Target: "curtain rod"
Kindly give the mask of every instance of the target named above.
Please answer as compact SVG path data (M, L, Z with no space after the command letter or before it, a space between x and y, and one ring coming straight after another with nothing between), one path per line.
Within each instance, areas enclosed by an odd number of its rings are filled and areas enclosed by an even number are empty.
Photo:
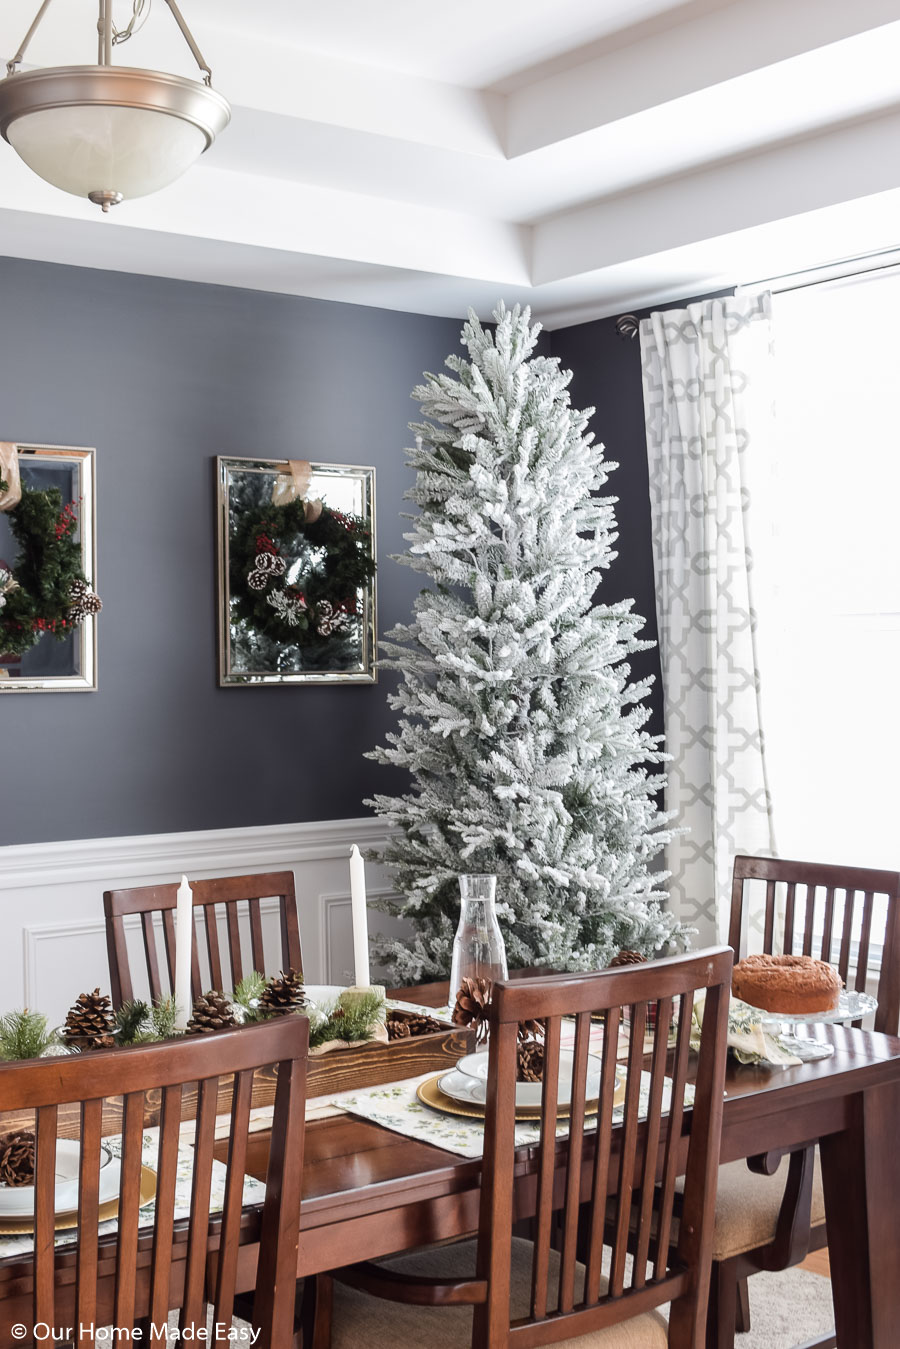
M889 248L858 255L760 280L740 284L736 291L769 290L775 293L785 293L832 281L848 279L878 271L900 268L900 245ZM859 265L871 261L870 267ZM808 276L809 280L794 280ZM877 259L891 259L879 263Z

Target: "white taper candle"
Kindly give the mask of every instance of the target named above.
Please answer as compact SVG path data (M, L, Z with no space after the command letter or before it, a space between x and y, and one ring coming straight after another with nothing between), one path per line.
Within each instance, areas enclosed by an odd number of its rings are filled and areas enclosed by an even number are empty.
M175 1029L185 1030L192 1011L191 980L191 964L194 921L192 890L186 876L182 876L177 894L175 932L175 970L174 997L176 1005Z
M356 986L362 988L368 987L370 982L367 913L365 879L365 862L356 844L351 848L350 863L351 903Z

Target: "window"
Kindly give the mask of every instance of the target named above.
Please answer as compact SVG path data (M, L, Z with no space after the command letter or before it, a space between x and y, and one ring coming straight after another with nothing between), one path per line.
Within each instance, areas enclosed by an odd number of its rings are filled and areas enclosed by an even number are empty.
M760 618L758 641L762 710L778 852L785 857L894 869L900 866L900 421L900 273L882 273L774 296L776 435L774 458L753 484L754 603Z

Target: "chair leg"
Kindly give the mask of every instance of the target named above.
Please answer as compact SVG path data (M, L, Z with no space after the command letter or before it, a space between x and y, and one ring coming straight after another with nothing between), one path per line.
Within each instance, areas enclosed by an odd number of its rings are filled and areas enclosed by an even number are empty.
M738 1284L733 1263L727 1261L713 1263L712 1268L706 1334L706 1349L735 1349L735 1338L738 1302Z
M750 1331L751 1327L749 1296L749 1281L748 1277L738 1278L736 1288L737 1297L736 1320L736 1333L746 1333Z
M332 1332L333 1302L334 1281L327 1273L308 1277L304 1282L300 1314L302 1349L330 1349Z

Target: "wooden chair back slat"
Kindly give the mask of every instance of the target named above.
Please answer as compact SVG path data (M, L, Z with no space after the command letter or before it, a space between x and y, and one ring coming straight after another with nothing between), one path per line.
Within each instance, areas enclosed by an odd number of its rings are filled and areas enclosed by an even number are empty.
M243 965L241 957L241 942L238 911L236 902L229 902L225 904L230 968L232 984L235 988L243 977Z
M720 948L691 956L583 975L495 982L489 1013L489 1062L476 1283L486 1282L486 1300L475 1300L472 1344L524 1346L553 1342L626 1320L640 1310L670 1301L684 1331L684 1343L701 1344L708 1286L723 1096L732 951ZM527 1315L511 1321L510 1278L515 1117L516 1044L519 1021L543 1021L546 1030L540 1140L537 1155L537 1217ZM559 1029L563 1016L574 1017L573 1084L566 1142L557 1140ZM688 1138L682 1127L693 994L701 989L706 996L692 1125ZM630 1015L623 1126L612 1129L618 1032L623 1007ZM597 1063L589 1055L592 1016L600 1016L603 1029L597 1123L588 1118L587 1080ZM683 1168L687 1148L684 1213L675 1253L669 1251L675 1175ZM575 1261L576 1218L589 1191L592 1198L586 1268ZM600 1279L604 1229L607 1196L614 1198L609 1288ZM641 1090L649 1002L657 1003L648 1089ZM631 1219L637 1222L636 1247L644 1267L628 1281L625 1258ZM562 1249L551 1258L550 1208L561 1210ZM658 1246L652 1280L646 1274L653 1222L667 1235ZM680 1026L673 1060L667 1067L669 1026L677 999ZM669 1130L662 1184L657 1183L657 1157L663 1127ZM671 1076L671 1104L663 1114Z
M665 1275L671 1238L675 1188L678 1173L679 1151L684 1107L682 1096L673 1088L670 1105L654 1258L654 1279L658 1280ZM686 1076L690 1043L691 1017L691 1002L686 994L678 998L678 1025L672 1075L674 1084L683 1081Z
M274 1067L277 1084L257 1280L259 1304L266 1307L257 1344L263 1349L280 1349L292 1339L302 1166L308 1020L289 1016L236 1031L145 1046L93 1052L87 1060L81 1057L0 1064L0 1096L6 1109L34 1114L36 1135L33 1323L69 1324L73 1309L85 1329L78 1346L95 1343L88 1327L112 1319L120 1336L137 1339L133 1329L148 1318L157 1326L165 1324L171 1308L183 1307L182 1328L206 1333L207 1301L213 1302L217 1320L231 1327L240 1241L253 1237L243 1221L242 1202L254 1070ZM73 1105L80 1106L76 1255L64 1253L57 1268L55 1245L56 1156L61 1107L70 1120ZM104 1100L111 1097L123 1099L118 1181L116 1236L101 1236L98 1231ZM182 1090L186 1083L199 1083L190 1215L176 1220L176 1185ZM225 1198L221 1215L209 1215L219 1078L234 1078ZM140 1231L145 1107L162 1095L153 1230ZM144 1266L147 1251L152 1251L152 1268Z
M766 887L765 916L764 945L771 947L774 937L774 930L776 899L776 889L774 881L768 881Z
M162 997L162 982L160 978L156 934L154 923L154 916L152 912L143 912L141 916L142 932L149 979L151 996L154 1001L159 1001ZM125 952L126 964L125 968L128 974L129 998L131 997L131 979L127 964L127 946ZM119 924L124 934L124 920L120 917L114 920Z
M896 1035L900 1026L900 872L737 855L734 865L729 939L737 958L747 954L748 885L765 881L766 900L762 951L793 953L799 943L802 953L831 962L836 957L839 972L848 989L865 992L873 974L873 958L879 950L878 1007L874 1019L876 1031ZM777 921L777 904L772 908L775 916L770 924L770 897L777 886L784 886L784 923ZM806 901L798 906L795 897L797 887L805 887ZM802 912L802 931L795 932L795 920ZM817 902L818 890L825 892L822 903Z
M80 1344L94 1344L94 1338L87 1328L97 1325L97 1300L98 1242L89 1235L97 1232L99 1220L99 1178L102 1129L102 1099L82 1102L81 1115L81 1151L79 1161L79 1186L78 1223L79 1231L88 1235L78 1245L76 1272L76 1321L82 1332Z
M585 1298L588 1303L596 1302L599 1298L610 1165L614 1098L617 1081L616 1069L620 1021L619 1008L608 1008L603 1015L603 1043L601 1053L601 1077L596 1132L595 1156L591 1190L590 1230L585 1281Z
M225 1195L223 1203L223 1224L233 1229L238 1225L243 1201L243 1191L248 1145L249 1127L253 1082L253 1073L245 1072L237 1077L234 1085ZM220 1243L216 1271L214 1291L214 1325L226 1325L227 1309L233 1306L236 1284L238 1250L234 1243Z
M299 924L293 874L287 871L198 880L192 883L195 919L200 918L205 941L194 930L191 966L192 998L196 998L211 987L223 992L232 990L250 970L272 975L278 969L302 969ZM135 979L129 963L126 921L131 915L140 915L147 985L154 1000L171 994L174 988L176 886L175 883L104 892L112 1000L116 1008L134 997ZM271 956L270 969L266 969L262 899L277 899L279 911L280 952ZM223 966L219 921L224 920L227 960ZM158 952L161 933L163 953Z
M252 898L248 901L250 918L252 967L257 970L264 971L265 961L263 945L263 935L261 917L260 902L258 898Z
M575 1295L575 1270L577 1250L581 1183L585 1130L586 1091L591 1022L589 1011L577 1014L573 1064L573 1085L570 1106L569 1126L570 1138L567 1161L565 1200L563 1219L563 1242L560 1275L559 1312L572 1312Z
M168 1216L174 1212L177 1174L179 1133L181 1117L182 1085L170 1085L163 1089L160 1116L160 1136L157 1160L156 1218L153 1235L150 1300L150 1321L152 1325L164 1324L169 1311L174 1232L173 1225Z
M129 1327L135 1322L136 1270L140 1213L140 1203L144 1110L144 1093L140 1091L128 1093L125 1098L122 1135L121 1174L119 1197L115 1297L115 1326Z
M34 1280L33 1303L34 1324L54 1325L55 1180L58 1109L57 1104L43 1104L36 1110L34 1197Z
M223 977L219 939L217 906L211 905L205 909L205 931L211 983L212 988L221 991L225 985ZM260 969L260 973L266 972Z
M662 1108L672 1010L672 998L664 998L657 1002L655 1031L651 1060L649 1098L640 1189L638 1219L638 1237L634 1260L633 1287L642 1288L646 1281L646 1271L649 1255L652 1226L654 1191L662 1116Z
M557 1104L551 1089L542 1094L542 1125L539 1157L536 1232L533 1255L533 1280L532 1314L535 1319L543 1319L548 1313L548 1285L549 1255L553 1216L553 1192L555 1173L555 1123L557 1115ZM558 1084L561 1028L559 1020L554 1020L547 1026L545 1034L544 1079L548 1084Z
M636 1003L631 1006L631 1022L625 1094L623 1129L619 1172L615 1238L609 1279L610 1295L620 1298L624 1288L625 1266L629 1240L637 1142L638 1119L642 1078L644 1042L646 1023L646 1003Z
M166 964L168 975L168 991L174 991L175 977L175 933L174 908L162 910L162 918ZM192 930L192 947L194 943L195 934ZM192 996L196 995L192 980Z
M218 1092L218 1078L208 1079L200 1082L197 1105L191 1202L191 1226L188 1244L183 1305L180 1326L182 1338L188 1338L185 1333L189 1327L196 1340L196 1328L206 1324L205 1293L207 1244L198 1220L203 1213L209 1214L212 1172L216 1107Z

